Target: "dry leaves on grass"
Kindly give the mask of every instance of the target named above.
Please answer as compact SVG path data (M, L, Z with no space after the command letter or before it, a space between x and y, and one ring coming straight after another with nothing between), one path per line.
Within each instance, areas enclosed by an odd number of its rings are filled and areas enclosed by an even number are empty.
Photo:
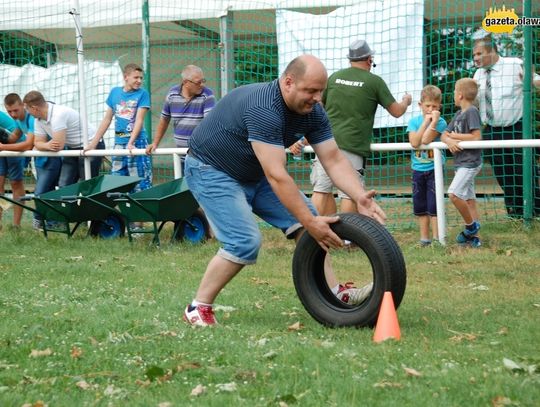
M408 376L419 377L423 376L422 375L420 372L415 369L404 366L403 367L403 368L405 372Z
M540 373L540 367L535 364L528 364L523 362L519 363L507 358L503 358L503 366L507 369L517 373L527 373L531 375L536 373Z
M84 380L81 380L75 383L76 387L80 388L82 390L87 390L91 388L92 387L89 383Z
M41 350L32 349L30 355L28 356L34 358L41 357L50 356L54 353L53 352L50 348L45 348L47 349Z
M490 288L486 286L481 284L471 283L467 285L467 287L473 290L478 291L488 291L489 289Z
M206 387L201 384L199 384L194 388L193 388L191 392L191 396L197 397L205 393L206 391Z
M455 335L450 338L450 341L457 342L461 342L465 340L468 341L474 341L476 340L478 336L474 334L470 333L467 333L459 332L448 329L448 331L449 331L455 334Z
M498 396L494 398L491 403L493 407L498 407L511 406L516 405L512 400L504 396Z
M234 382L229 382L231 383L216 384L216 393L219 392L233 392L237 391L237 384Z
M255 285L269 285L269 282L266 280L261 279L257 277L252 277L251 280Z
M33 403L26 403L21 406L22 407L48 407L48 404L45 404L43 401L39 400Z
M293 324L289 326L288 325L288 330L291 331L297 331L301 330L304 326L302 323L298 322L297 322Z
M378 382L373 385L373 387L378 388L402 388L403 386L404 385L398 382L392 382L384 380L383 380L379 382Z
M78 359L82 356L83 352L83 351L81 348L74 346L71 348L70 355L73 359Z

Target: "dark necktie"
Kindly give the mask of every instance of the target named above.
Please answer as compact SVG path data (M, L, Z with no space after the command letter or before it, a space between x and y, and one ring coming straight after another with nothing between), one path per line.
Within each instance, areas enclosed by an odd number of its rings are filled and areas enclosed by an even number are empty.
M492 93L491 78L491 74L492 70L487 68L486 73L486 86L485 93L486 115L486 120L489 125L492 125L494 117L492 101Z

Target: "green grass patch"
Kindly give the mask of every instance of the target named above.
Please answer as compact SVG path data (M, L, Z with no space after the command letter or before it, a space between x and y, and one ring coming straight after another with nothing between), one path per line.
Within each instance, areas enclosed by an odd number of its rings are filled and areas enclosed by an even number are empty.
M87 238L79 233L72 239L54 233L47 240L33 230L1 231L2 253L0 260L0 406L38 405L39 400L49 406L336 406L340 405L535 406L540 398L540 335L539 248L540 229L536 223L527 229L517 223L483 224L484 246L480 249L464 249L451 243L447 247L417 248L417 230L393 233L402 248L408 269L408 287L398 313L403 340L373 344L371 329L329 329L318 324L303 309L292 286L291 263L294 246L275 230L263 228L264 242L258 264L244 269L217 299L219 327L207 329L192 329L181 320L183 308L192 298L209 259L219 248L214 240L199 246L164 243L159 250L150 245L150 235L131 244L125 239L106 241ZM450 230L449 241L459 230Z

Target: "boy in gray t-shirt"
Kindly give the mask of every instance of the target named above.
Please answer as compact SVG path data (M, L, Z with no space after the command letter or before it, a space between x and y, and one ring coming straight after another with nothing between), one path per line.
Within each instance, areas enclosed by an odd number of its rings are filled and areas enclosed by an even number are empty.
M456 82L454 93L455 104L460 108L440 138L448 147L454 156L455 174L448 191L449 197L465 222L465 228L456 238L457 243L466 243L474 247L480 247L481 243L478 233L480 226L474 186L474 180L481 168L482 164L481 149L462 149L459 145L459 141L470 141L481 140L481 121L479 111L473 104L478 92L478 86L475 80L470 78L462 78Z

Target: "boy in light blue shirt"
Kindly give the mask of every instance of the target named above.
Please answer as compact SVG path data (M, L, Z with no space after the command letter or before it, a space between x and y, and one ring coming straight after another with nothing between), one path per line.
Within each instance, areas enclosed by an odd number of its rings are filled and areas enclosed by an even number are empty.
M418 219L420 230L420 246L429 246L433 240L438 240L438 232L436 200L433 150L413 150L411 156L413 200L413 212ZM422 111L422 115L411 118L407 130L410 144L416 149L423 144L428 144L439 138L442 132L446 129L447 123L440 116L440 109L442 97L440 89L432 85L427 85L422 89L419 105ZM430 238L430 225L431 233L432 238Z

